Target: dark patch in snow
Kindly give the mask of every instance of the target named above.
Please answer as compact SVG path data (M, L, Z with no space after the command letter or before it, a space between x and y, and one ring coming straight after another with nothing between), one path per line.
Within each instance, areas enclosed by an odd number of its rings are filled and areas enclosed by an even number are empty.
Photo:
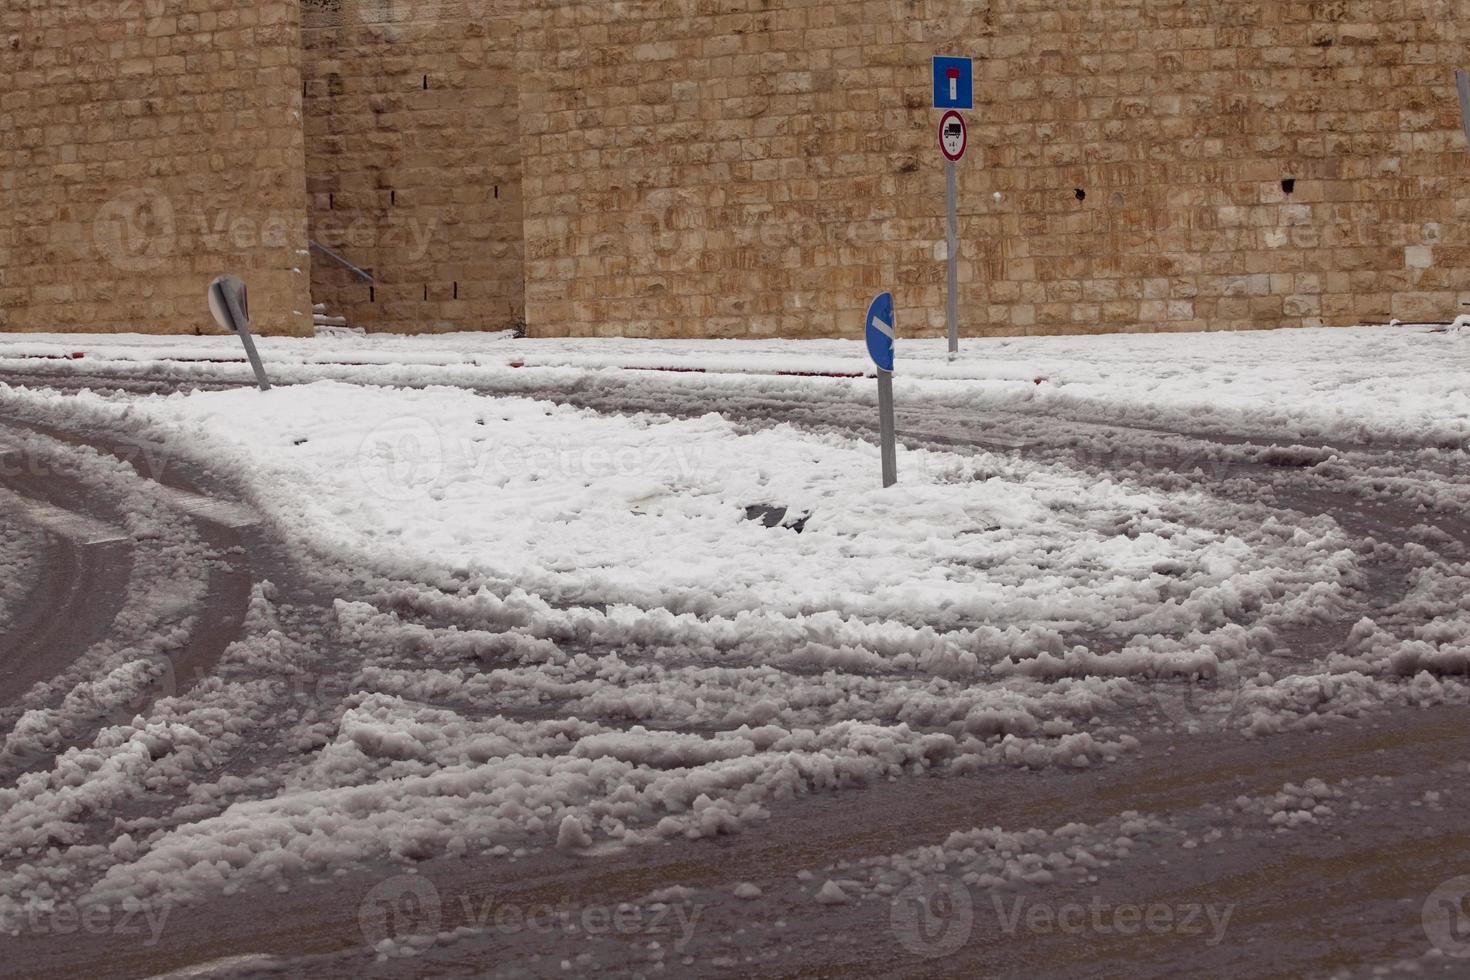
M767 528L784 527L794 531L799 534L803 532L810 517L810 513L804 513L793 519L788 518L788 508L774 505L752 505L746 507L746 519L752 521L761 521Z
M1258 455L1258 461L1266 466L1286 468L1310 468L1327 461L1331 455L1327 450L1300 446L1283 447L1274 445L1267 448Z

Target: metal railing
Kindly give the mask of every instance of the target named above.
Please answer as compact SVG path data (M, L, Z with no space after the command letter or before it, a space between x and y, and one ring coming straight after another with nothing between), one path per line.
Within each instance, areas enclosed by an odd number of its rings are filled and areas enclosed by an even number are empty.
M354 274L361 280L370 284L375 284L375 278L369 273L346 259L338 253L316 241L312 239L309 243L311 248L317 250Z

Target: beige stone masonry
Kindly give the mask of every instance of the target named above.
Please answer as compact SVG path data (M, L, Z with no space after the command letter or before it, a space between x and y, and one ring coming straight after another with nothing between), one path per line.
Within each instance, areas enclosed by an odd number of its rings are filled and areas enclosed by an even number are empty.
M6 4L0 12L0 330L133 331L191 333L211 328L204 292L214 275L233 271L248 280L256 329L266 333L307 333L310 329L300 97L299 7L295 0L116 0L40 0Z
M319 251L313 257L313 294L331 311L366 329L408 332L507 328L524 323L520 152L517 122L517 81L514 69L518 3L487 0L318 0L304 5L306 122L310 225L312 238L374 277L371 285Z
M894 286L902 333L935 335L943 330L943 174L931 101L929 59L936 52L976 58L976 108L968 114L971 149L960 170L962 328L967 335L1242 328L1452 318L1470 298L1470 174L1450 71L1470 59L1470 20L1462 3L1397 0L1262 3L1237 0L884 0L673 0L584 4L537 0L523 20L521 105L528 317L532 332L648 336L857 336L872 293Z
M312 298L361 327L386 330L498 329L523 322L536 335L857 337L870 296L893 287L904 335L938 335L944 328L943 174L930 99L929 56L946 52L975 58L977 100L960 175L962 332L967 335L1246 328L1453 318L1470 300L1470 174L1451 71L1470 62L1468 0L1217 0L267 0L255 4L210 0L25 0L0 10L0 330L198 330L203 326L202 284L226 268L248 278L258 324L269 332L307 332ZM374 276L369 285L306 244L313 237Z

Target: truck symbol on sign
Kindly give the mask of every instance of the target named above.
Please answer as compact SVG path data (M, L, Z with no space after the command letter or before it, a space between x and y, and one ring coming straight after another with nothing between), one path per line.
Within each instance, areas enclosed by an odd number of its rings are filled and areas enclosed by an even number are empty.
M950 111L945 113L940 122L939 136L940 148L946 159L952 162L957 161L964 156L967 144L967 129L963 118L958 112Z

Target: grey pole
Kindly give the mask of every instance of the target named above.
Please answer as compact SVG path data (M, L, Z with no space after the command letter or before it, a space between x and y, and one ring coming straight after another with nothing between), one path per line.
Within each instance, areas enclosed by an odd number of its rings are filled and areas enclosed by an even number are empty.
M896 448L896 429L894 415L893 376L891 372L878 369L878 381L880 416L880 431L883 483L885 488L895 485L897 481Z
M261 360L259 356L249 328L248 321L243 321L238 331L261 391L269 391L271 387Z
M956 165L955 161L946 161L947 203L947 251L948 267L947 290L947 315L949 352L951 356L957 355L959 348L958 319L957 244L957 188Z
M1456 79L1463 125L1467 140L1470 144L1470 79L1463 70L1456 70ZM1470 151L1470 146L1467 146L1467 151Z

